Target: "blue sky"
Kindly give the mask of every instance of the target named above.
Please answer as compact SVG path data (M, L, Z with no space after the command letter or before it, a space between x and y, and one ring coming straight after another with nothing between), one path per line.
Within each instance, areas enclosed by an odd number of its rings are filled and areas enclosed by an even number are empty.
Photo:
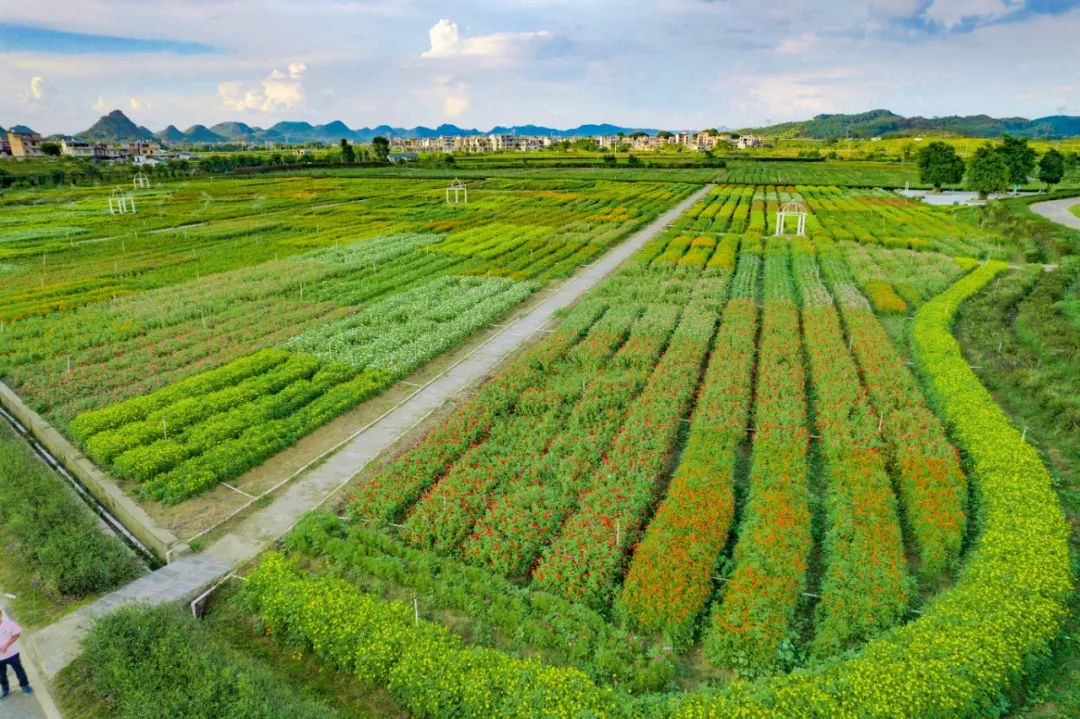
M736 127L804 118L823 112L855 112L884 106L906 115L984 114L1033 117L1059 113L1080 114L1080 0L877 0L837 3L803 0L653 0L479 0L450 3L421 0L170 0L52 0L46 3L0 0L0 125L27 124L45 133L83 130L102 114L117 107L150 129L234 120L265 126L284 119L323 122L339 119L354 127L384 123L407 126L451 122L468 127L531 123L564 127L599 121L664 128Z

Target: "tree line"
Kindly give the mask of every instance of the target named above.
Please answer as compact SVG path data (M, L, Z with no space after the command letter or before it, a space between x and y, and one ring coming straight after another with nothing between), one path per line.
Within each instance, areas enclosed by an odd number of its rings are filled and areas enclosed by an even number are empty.
M1037 169L1035 177L1050 189L1064 178L1066 171L1077 166L1078 157L1076 152L1063 153L1056 149L1050 149L1039 158L1035 149L1029 146L1028 139L1005 135L1000 144L987 143L978 148L966 164L959 156L954 147L946 143L938 141L931 142L917 152L916 159L921 181L931 185L936 193L945 185L954 185L964 181L967 189L978 193L983 200L991 193L1005 192L1010 186L1018 187L1027 183Z

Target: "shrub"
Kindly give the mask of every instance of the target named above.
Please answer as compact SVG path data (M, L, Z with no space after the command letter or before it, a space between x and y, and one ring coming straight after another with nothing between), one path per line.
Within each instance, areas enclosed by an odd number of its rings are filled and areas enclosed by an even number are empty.
M77 664L87 689L110 708L109 716L118 719L140 719L150 717L167 717L171 719L330 719L339 716L332 708L298 695L281 685L268 668L231 650L195 619L177 607L163 606L154 608L125 607L100 619L91 630L85 641L83 653Z

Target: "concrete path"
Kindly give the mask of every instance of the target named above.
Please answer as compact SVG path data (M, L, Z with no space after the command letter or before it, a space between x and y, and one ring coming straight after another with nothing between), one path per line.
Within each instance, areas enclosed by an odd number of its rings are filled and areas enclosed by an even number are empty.
M551 321L555 312L573 303L664 229L713 187L707 185L643 228L562 285L530 311L508 325L438 377L428 382L391 410L355 434L323 462L303 472L268 506L239 521L229 532L197 555L188 555L36 633L32 640L46 675L51 678L78 655L79 640L94 618L131 602L158 603L193 599L237 566L257 556L291 528L306 513L326 501L388 447L458 393L484 377L497 364Z
M190 601L221 577L228 574L234 566L204 555L187 555L168 565L137 579L119 590L73 612L54 623L34 633L29 639L29 645L43 673L51 680L78 655L81 641L94 619L129 604L155 604L171 602Z
M1036 203L1029 206L1032 211L1050 220L1080 231L1080 218L1070 212L1070 208L1080 204L1080 197L1075 197Z

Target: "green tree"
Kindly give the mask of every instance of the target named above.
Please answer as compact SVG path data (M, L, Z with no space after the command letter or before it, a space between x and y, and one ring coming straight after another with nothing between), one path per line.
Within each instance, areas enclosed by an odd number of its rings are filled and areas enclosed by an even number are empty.
M966 185L968 189L979 193L979 198L984 199L991 193L1004 191L1008 187L1009 181L1010 166L1001 152L988 143L978 148L971 158L968 163Z
M1036 157L1036 151L1028 145L1028 139L1004 135L1002 144L995 149L1002 156L1008 167L1009 174L1008 179L1009 183L1016 185L1024 184L1035 167Z
M605 165L610 166L614 166L616 163L616 157L611 154L605 154L602 159Z
M45 155L53 157L59 157L62 150L60 143L47 141L40 144L40 149Z
M381 136L377 136L372 139L372 147L373 153L377 161L382 162L386 162L389 154L389 141L385 138Z
M633 155L628 155L627 162L628 166L637 167L643 165L640 159Z
M1063 154L1056 149L1049 149L1040 159L1038 164L1039 170L1038 178L1046 184L1048 190L1063 179L1065 172L1065 158Z
M657 134L658 138L668 139L674 137L673 133L666 131L661 130Z
M353 146L344 137L340 141L340 150L343 162L348 163L354 163L356 158Z
M942 142L934 141L919 149L916 155L916 160L921 182L932 185L934 192L940 192L943 184L955 184L960 182L964 175L964 163L951 145Z

